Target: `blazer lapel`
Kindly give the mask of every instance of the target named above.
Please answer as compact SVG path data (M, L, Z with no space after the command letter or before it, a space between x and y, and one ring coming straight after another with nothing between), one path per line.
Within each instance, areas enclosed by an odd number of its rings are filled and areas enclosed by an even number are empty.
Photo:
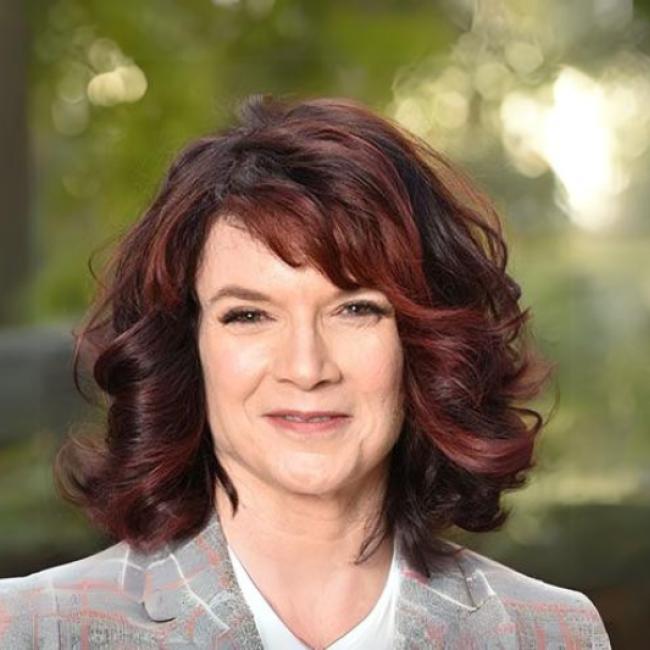
M483 572L475 569L464 560L462 554L441 558L436 568L429 579L410 568L401 552L399 552L401 583L396 615L396 648L414 650L426 649L465 650L476 648L495 650L499 649L516 650L518 646L515 628L502 602L490 586ZM457 545L445 541L449 548L459 549Z
M246 604L235 577L227 553L226 541L215 513L210 519L206 527L196 536L175 547L169 547L151 560L146 571L143 605L151 620L166 624L165 643L171 645L176 642L200 648L218 647L223 648L262 649L262 644L251 613Z

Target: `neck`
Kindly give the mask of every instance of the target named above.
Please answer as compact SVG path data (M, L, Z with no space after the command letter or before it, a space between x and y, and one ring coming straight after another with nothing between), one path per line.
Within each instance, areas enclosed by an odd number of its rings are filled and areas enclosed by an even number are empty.
M353 563L381 511L386 484L385 473L377 472L374 479L335 495L291 494L262 485L258 480L233 468L226 469L238 493L240 503L234 517L230 503L223 489L217 489L217 508L226 539L257 587L295 636L312 647L327 647L365 617L375 604L386 582L393 550L392 538L385 537L367 560L357 566ZM314 612L319 612L318 620L314 621Z
M226 539L235 553L243 557L250 556L262 557L279 566L294 566L296 571L325 572L348 565L356 559L363 543L381 515L385 489L385 470L379 471L362 485L355 485L340 493L327 495L296 494L268 488L256 478L229 467L227 471L237 491L239 499L237 514L233 516L231 504L222 488L216 489L217 508ZM378 555L386 559L386 546L393 548L389 540L385 540L378 549Z

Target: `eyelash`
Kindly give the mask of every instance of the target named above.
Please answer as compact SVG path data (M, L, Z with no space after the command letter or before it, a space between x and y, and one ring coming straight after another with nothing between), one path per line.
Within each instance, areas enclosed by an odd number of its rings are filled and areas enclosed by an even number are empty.
M234 323L249 324L255 324L260 322L257 317L265 313L263 311L255 309L250 309L234 308L226 313L219 321L224 324ZM343 309L351 307L361 307L365 313L356 312L359 317L368 316L375 316L382 317L388 315L389 311L383 307L371 301L357 301L343 305ZM249 314L256 314L256 319L245 318Z

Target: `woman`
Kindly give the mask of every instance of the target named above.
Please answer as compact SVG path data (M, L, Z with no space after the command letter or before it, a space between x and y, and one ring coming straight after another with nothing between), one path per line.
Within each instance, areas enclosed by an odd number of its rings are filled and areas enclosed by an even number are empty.
M507 519L499 501L503 490L522 486L542 418L524 404L538 392L548 369L523 341L527 313L519 308L519 286L506 274L506 251L495 214L488 202L427 146L353 101L325 99L288 103L255 96L244 104L238 126L191 144L172 165L157 197L117 250L106 287L78 338L77 359L87 362L108 401L107 431L101 443L72 439L59 456L58 474L63 491L119 543L92 557L3 583L0 616L3 647L236 648L608 648L609 642L597 610L583 594L545 584L440 538L452 524L471 531L493 530Z

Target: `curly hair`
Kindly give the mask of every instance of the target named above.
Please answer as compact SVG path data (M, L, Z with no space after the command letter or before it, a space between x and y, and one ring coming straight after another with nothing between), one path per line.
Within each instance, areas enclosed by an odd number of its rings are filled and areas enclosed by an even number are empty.
M237 492L215 453L207 419L202 371L197 349L199 307L194 283L209 229L224 215L237 215L254 237L295 268L305 260L342 289L366 287L382 290L394 306L404 357L405 420L391 457L382 517L365 541L359 555L390 532L398 536L410 564L428 576L440 551L437 535L454 525L469 531L490 531L502 525L509 514L500 501L505 490L521 487L533 462L534 443L544 419L527 403L539 393L551 368L533 348L526 325L530 313L519 306L520 288L506 271L507 253L498 216L488 199L461 173L425 143L359 103L348 99L318 98L299 101L254 94L241 104L237 124L191 143L175 158L153 203L122 239L106 270L106 278L89 313L76 335L75 380L79 389L83 364L108 402L104 436L69 437L56 458L58 489L110 535L147 550L198 532L215 508L215 490L219 482L237 510Z

